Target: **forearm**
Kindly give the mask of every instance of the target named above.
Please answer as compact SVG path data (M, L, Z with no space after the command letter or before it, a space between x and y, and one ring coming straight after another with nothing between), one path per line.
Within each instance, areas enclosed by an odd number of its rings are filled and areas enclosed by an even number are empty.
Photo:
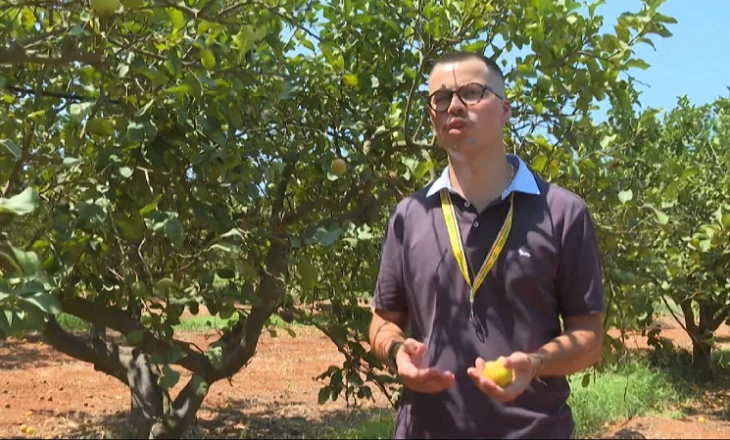
M382 314L374 313L369 330L369 338L372 349L376 356L383 362L387 362L388 350L393 341L397 341L401 342L405 340L404 325L402 316L381 316Z
M602 353L602 332L584 329L570 329L531 354L537 358L536 367L536 376L568 376L588 368L600 360Z

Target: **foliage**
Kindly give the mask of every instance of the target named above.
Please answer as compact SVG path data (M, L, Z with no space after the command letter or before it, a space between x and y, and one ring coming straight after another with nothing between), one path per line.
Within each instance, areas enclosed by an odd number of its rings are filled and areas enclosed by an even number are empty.
M348 359L324 374L331 379L321 397L367 398L372 394L364 381L375 381L386 393L397 393L375 358L362 346L368 315L359 300L372 291L385 219L395 200L426 184L445 160L431 139L421 90L434 59L453 47L482 52L502 59L515 112L507 143L529 160L535 170L591 198L591 203L615 207L608 168L597 156L611 143L591 121L597 102L608 98L617 112L631 112L636 99L631 82L620 75L648 65L633 55L634 46L671 35L664 25L675 22L657 11L662 0L646 0L640 11L621 16L612 33L601 33L600 0L584 8L576 1L513 0L504 2L447 1L401 2L262 0L239 2L232 0L124 0L114 15L99 17L82 1L27 3L0 2L0 128L1 224L9 239L3 246L2 334L12 334L17 321L33 321L55 348L87 362L127 384L135 397L132 408L140 436L179 436L195 415L212 383L236 373L252 359L261 333L275 312L323 328ZM204 350L175 339L175 329L185 308L196 315L202 305L227 323L220 338ZM92 323L91 340L64 332L52 316L61 311ZM177 364L195 373L174 401L167 392L181 377L168 365ZM117 346L103 337L107 327L124 333L128 344ZM348 170L342 177L331 174L330 162L344 157ZM519 54L513 66L505 58L513 51Z
M616 150L617 172L622 178L622 193L629 195L621 200L616 215L628 219L636 251L625 264L624 275L636 282L633 311L643 314L649 324L656 305L670 299L681 307L684 323L680 322L691 338L694 346L693 361L697 373L707 377L711 372L711 349L714 344L712 334L724 322L730 318L730 280L727 276L730 250L730 204L725 190L730 183L723 165L730 157L729 142L730 98L718 98L712 105L692 106L687 97L681 97L676 107L659 120L657 110L651 109L621 125L632 128L632 133L617 133L625 142ZM660 328L653 327L649 332L650 341L658 348L671 349L668 341L656 338Z

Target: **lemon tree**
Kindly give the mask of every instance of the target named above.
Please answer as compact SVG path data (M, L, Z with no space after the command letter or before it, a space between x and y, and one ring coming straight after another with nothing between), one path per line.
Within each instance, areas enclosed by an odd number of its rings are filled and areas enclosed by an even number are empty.
M537 171L588 196L590 205L616 206L603 198L605 163L593 158L605 135L591 120L601 99L628 113L636 102L630 71L648 66L633 54L634 47L671 34L666 26L674 21L658 12L662 1L646 0L638 10L623 15L607 34L601 30L600 1L585 6L576 1L409 1L201 0L46 1L22 2L4 0L0 2L0 222L4 235L0 244L0 332L4 337L31 328L40 329L51 346L118 379L130 388L132 423L140 437L179 438L194 418L212 384L235 374L252 361L260 336L276 314L320 327L346 356L346 362L324 371L321 398L369 398L371 382L397 400L397 387L364 345L369 310L363 304L374 286L383 228L391 207L401 197L427 183L444 163L444 156L435 146L426 116L423 89L430 66L439 55L455 48L482 52L502 60L515 116L507 136L509 148L522 154ZM205 349L181 341L173 331L185 309L196 315L203 304L214 315L232 319L218 339ZM65 332L54 319L60 310L89 322L94 330L87 336ZM193 373L173 399L168 392L182 377L173 365ZM106 337L106 328L122 333L123 343ZM337 157L346 161L346 172L331 166Z

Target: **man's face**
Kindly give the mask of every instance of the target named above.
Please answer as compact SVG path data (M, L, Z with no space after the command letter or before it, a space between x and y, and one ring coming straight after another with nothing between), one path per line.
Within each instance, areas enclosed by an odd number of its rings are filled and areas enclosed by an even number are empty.
M465 105L454 92L449 102L447 95L441 95L445 111L439 111L429 108L431 119L437 136L442 146L448 150L455 149L462 150L476 148L487 148L502 143L502 125L507 123L511 115L509 103L505 99L501 99L489 90L485 90L482 96L480 86L488 86L504 98L504 87L497 74L489 74L488 69L484 62L478 59L469 59L462 61L437 65L432 72L429 85L429 95L443 91L457 91L461 86L469 85L462 95L468 103L482 98L478 102Z

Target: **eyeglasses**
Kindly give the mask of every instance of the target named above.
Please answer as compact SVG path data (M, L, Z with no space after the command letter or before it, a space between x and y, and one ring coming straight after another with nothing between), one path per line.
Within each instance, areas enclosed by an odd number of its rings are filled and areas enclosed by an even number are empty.
M473 105L481 101L484 96L484 92L488 91L500 99L504 99L496 91L489 86L476 83L470 83L460 87L456 90L441 89L433 93L429 96L428 104L431 109L436 112L443 112L447 111L452 101L453 95L456 94L461 102L466 106Z

